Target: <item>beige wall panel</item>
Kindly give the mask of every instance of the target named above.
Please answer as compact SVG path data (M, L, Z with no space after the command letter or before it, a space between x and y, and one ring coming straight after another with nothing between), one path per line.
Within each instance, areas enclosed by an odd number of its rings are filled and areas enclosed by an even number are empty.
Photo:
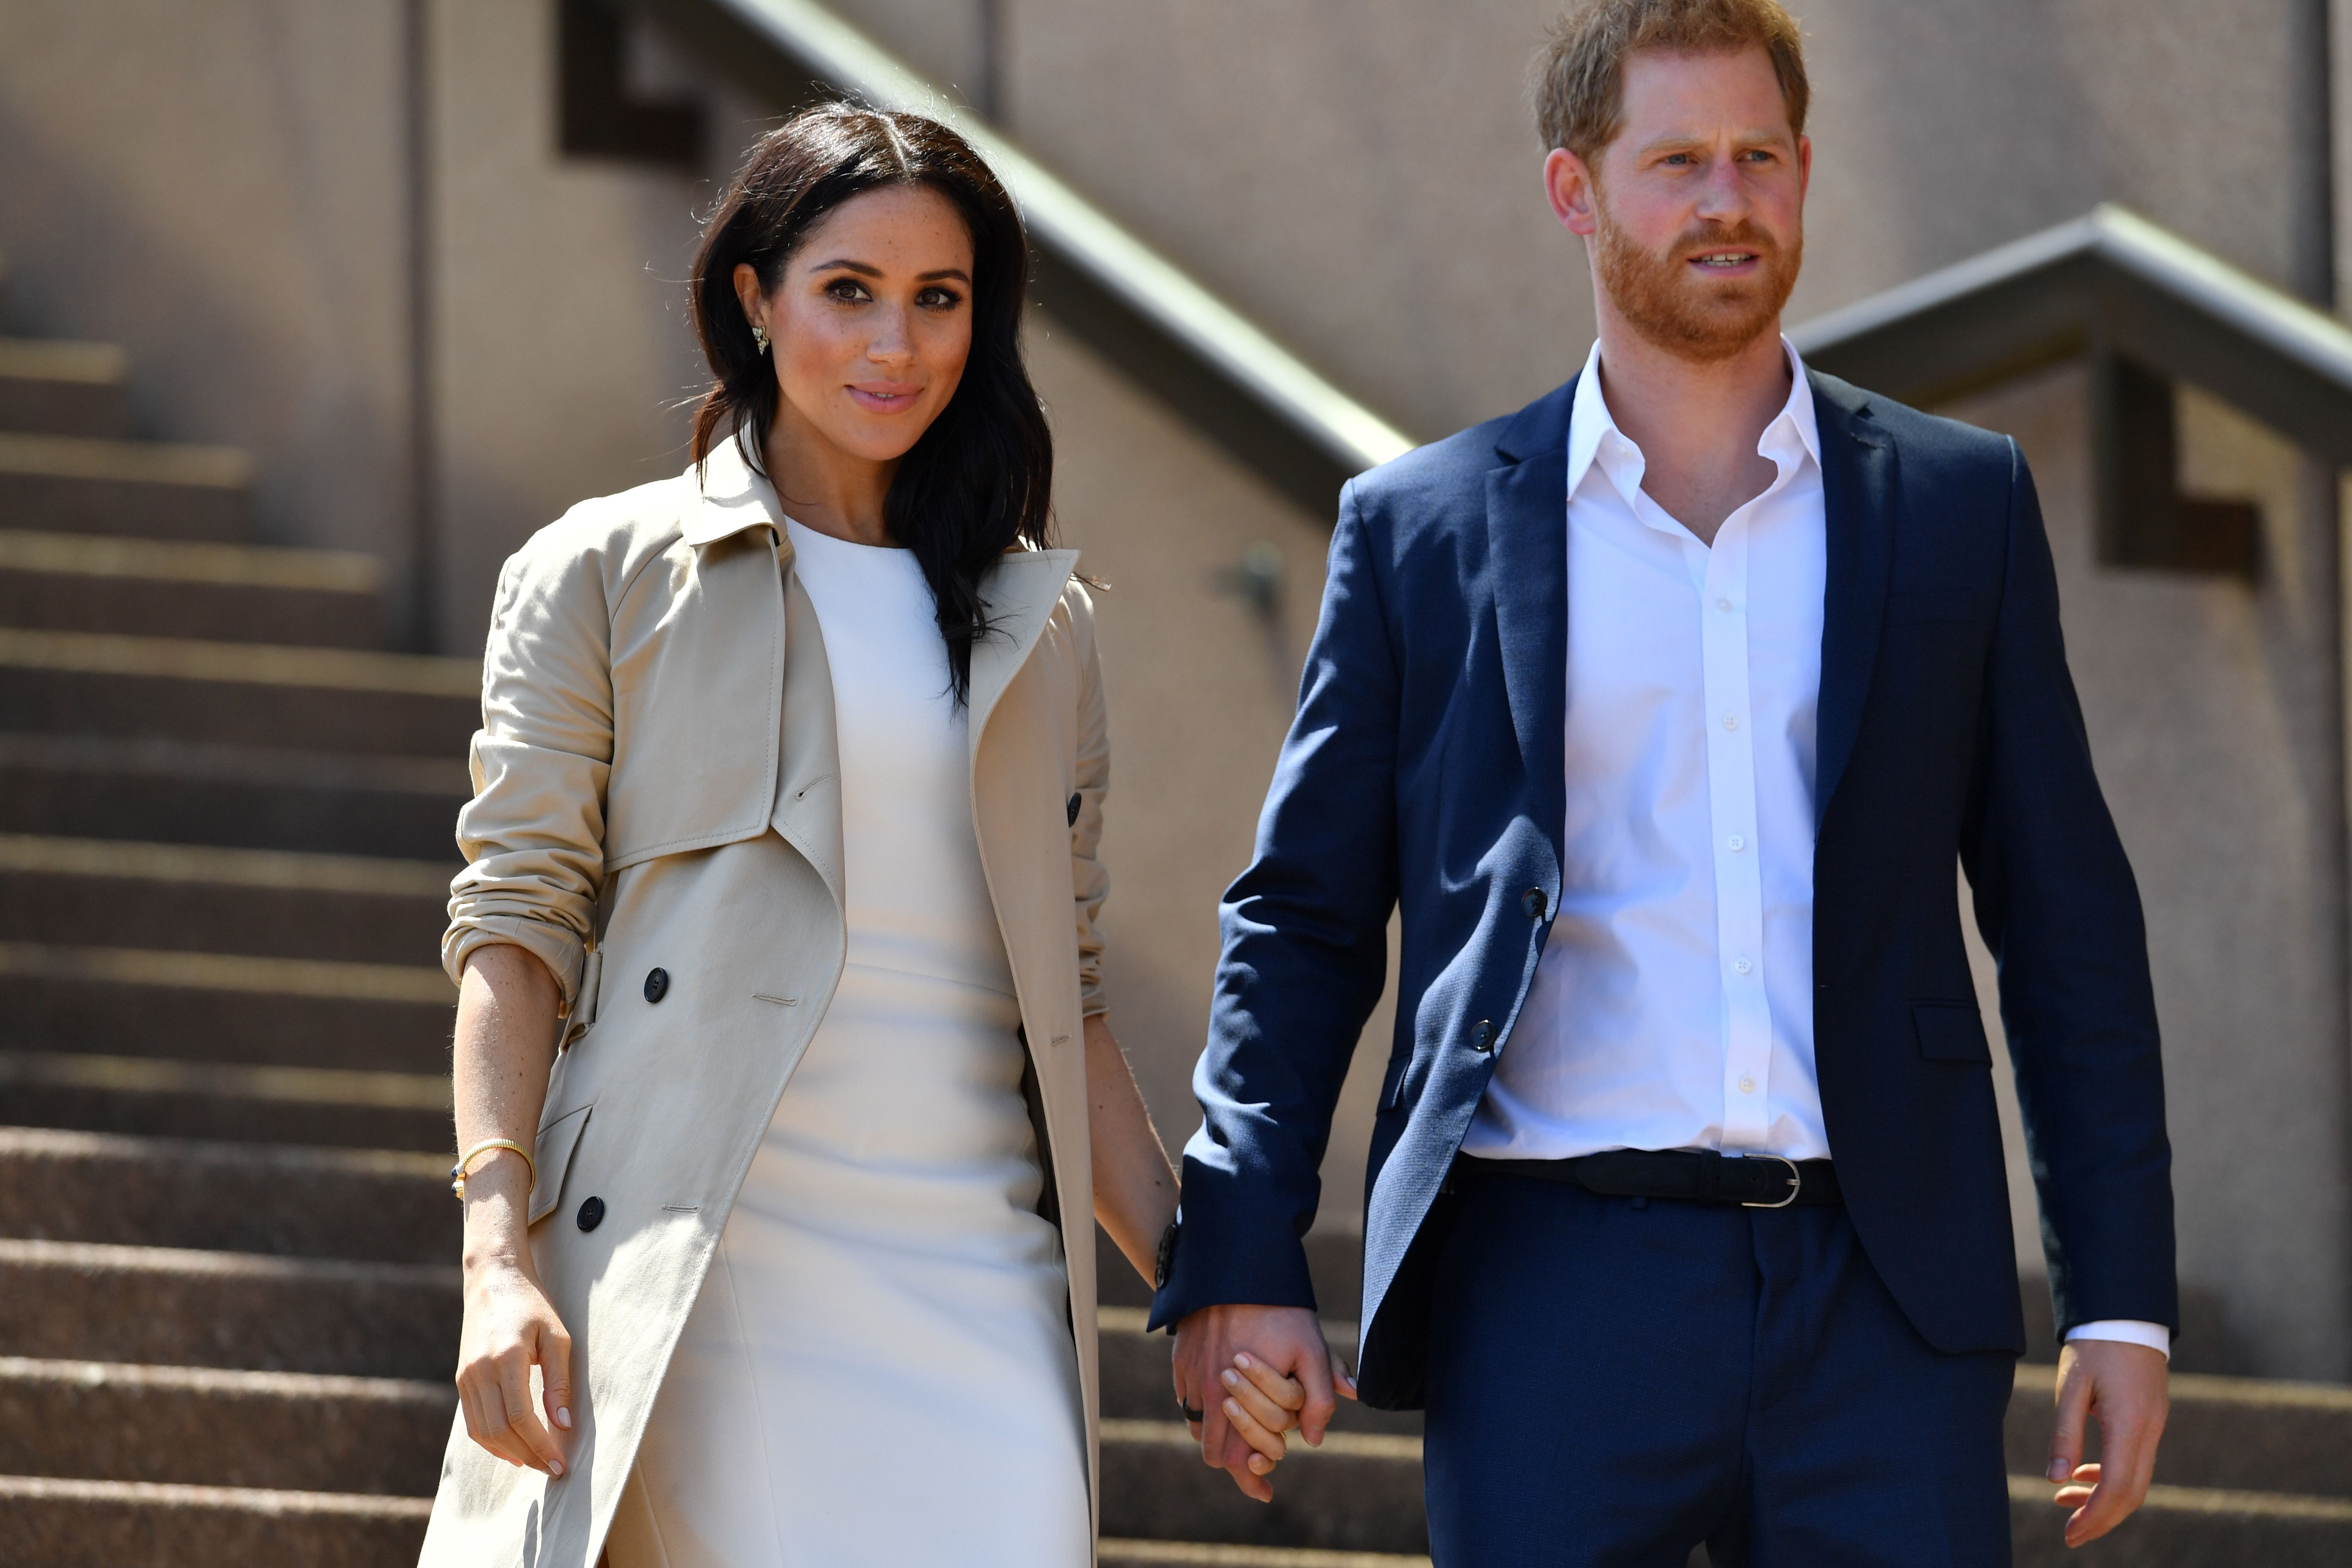
M395 0L211 0L199 6L158 0L0 3L0 248L10 256L11 331L117 342L131 350L134 421L141 436L244 446L258 458L257 525L270 541L379 551L400 563L409 525L408 316L401 8Z
M1032 370L1051 413L1057 447L1057 508L1064 539L1082 550L1081 570L1107 584L1097 599L1112 731L1112 776L1103 854L1113 881L1104 921L1112 1017L1165 1142L1178 1149L1201 1120L1189 1079L1204 1044L1218 938L1216 905L1224 886L1248 864L1259 811L1294 705L1298 674L1320 600L1329 526L1279 496L1048 319L1032 319ZM1368 1025L1325 1160L1324 1225L1360 1228L1363 1168L1393 1014L1385 1001ZM1285 584L1277 615L1270 622L1219 584L1219 574L1260 543L1280 552Z
M2218 493L2260 497L2264 506L2266 564L2259 583L2099 567L2092 540L2086 377L2070 370L1950 411L2018 437L2034 470L2058 567L2069 651L2101 778L2143 891L2165 1054L2183 1289L2220 1299L2224 1344L2194 1347L2201 1364L2263 1375L2340 1379L2352 1373L2352 1285L2344 1240L2352 1228L2344 1180L2346 1104L2335 900L2341 871L2311 854L2341 808L2328 761L2308 750L2324 740L2324 683L2313 679L2323 643L2302 622L2295 460L2274 437L2203 398L2184 410L2185 465L2193 481ZM2041 1268L2040 1237L2011 1102L2005 1107L2021 1266ZM1998 1023L1990 961L1976 952L1988 1021Z
M432 15L436 137L436 400L442 587L438 639L445 652L472 652L482 646L498 566L527 536L579 500L675 474L685 466L688 415L672 405L700 390L704 378L685 313L685 285L708 186L698 175L626 163L563 158L557 152L553 10L544 0L436 0Z

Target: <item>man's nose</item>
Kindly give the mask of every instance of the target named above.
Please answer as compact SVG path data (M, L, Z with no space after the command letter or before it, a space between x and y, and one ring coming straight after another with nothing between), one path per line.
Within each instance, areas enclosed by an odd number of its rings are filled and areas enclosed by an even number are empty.
M1736 155L1727 155L1712 161L1705 178L1696 209L1699 216L1719 221L1735 221L1745 216L1750 208L1751 199Z

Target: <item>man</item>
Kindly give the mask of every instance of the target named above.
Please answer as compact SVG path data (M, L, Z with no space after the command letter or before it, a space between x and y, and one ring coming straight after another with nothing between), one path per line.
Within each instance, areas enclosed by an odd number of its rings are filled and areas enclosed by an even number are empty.
M1561 21L1538 90L1552 208L1590 246L1600 337L1582 374L1534 404L1358 478L1342 496L1323 612L1249 870L1228 891L1210 1043L1195 1079L1207 1120L1192 1142L1153 1321L1176 1324L1179 1402L1203 1414L1204 1455L1256 1496L1267 1487L1216 1385L1238 1351L1298 1380L1310 1442L1331 1418L1333 1387L1302 1252L1328 1123L1359 1030L1383 986L1385 923L1402 908L1398 1019L1370 1157L1360 1389L1373 1405L1425 1407L1429 1527L1439 1564L1678 1564L1702 1541L1717 1563L1987 1564L2010 1561L2001 1420L2023 1340L1993 1085L1954 896L1957 860L1992 953L2036 1176L2063 1352L2050 1470L2073 1544L2109 1531L2142 1500L2162 1424L2177 1293L2158 1042L2137 889L2095 777L2061 640L2053 566L2032 486L2014 444L1806 371L1777 329L1801 260L1807 89L1796 26L1774 0L1587 0ZM2105 1468L2078 1465L2091 1416L2101 1422Z

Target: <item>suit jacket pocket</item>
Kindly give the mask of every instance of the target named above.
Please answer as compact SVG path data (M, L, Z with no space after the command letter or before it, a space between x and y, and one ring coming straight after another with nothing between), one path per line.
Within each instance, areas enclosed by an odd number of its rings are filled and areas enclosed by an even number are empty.
M1990 1066L1991 1057L1989 1042L1977 1004L1969 1003L1915 1003L1913 1013L1920 1055L1928 1059L1979 1063Z
M535 1225L561 1203L563 1180L581 1133L590 1117L593 1103L564 1112L540 1127L535 1141L536 1178L528 1210L527 1225Z

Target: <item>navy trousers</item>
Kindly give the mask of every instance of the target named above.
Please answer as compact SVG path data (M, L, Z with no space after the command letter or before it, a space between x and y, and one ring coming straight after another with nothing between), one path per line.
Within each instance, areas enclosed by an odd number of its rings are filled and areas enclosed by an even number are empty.
M1681 1568L1703 1542L1716 1568L2006 1568L2011 1554L2001 1431L2014 1366L2007 1352L1946 1355L1923 1342L1886 1291L1839 1206L1759 1210L1612 1197L1524 1176L1462 1178L1437 1266L1427 1387L1425 1493L1436 1568Z

